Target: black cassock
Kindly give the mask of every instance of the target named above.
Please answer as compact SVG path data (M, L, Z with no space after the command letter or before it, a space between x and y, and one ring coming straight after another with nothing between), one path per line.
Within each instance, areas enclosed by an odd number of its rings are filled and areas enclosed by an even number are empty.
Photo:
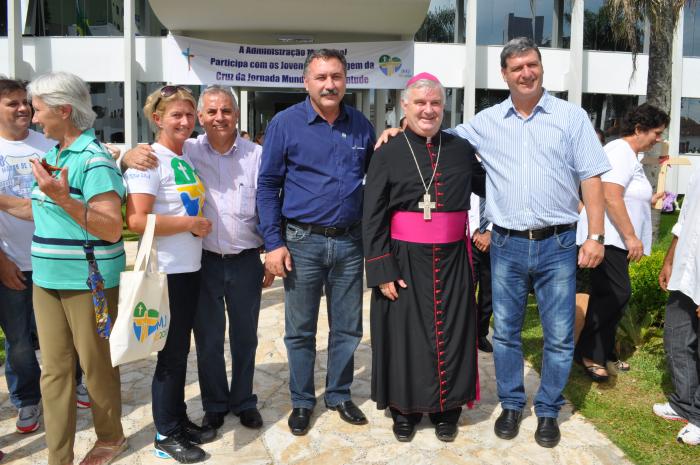
M404 134L398 134L373 155L367 176L364 197L363 236L368 287L374 287L371 302L372 379L371 394L379 409L394 408L403 413L432 413L452 410L477 399L477 322L470 265L465 241L437 244L415 243L391 239L391 214L398 211L424 212L418 205L425 192ZM433 212L468 211L471 190L484 196L484 172L475 156L473 148L467 141L444 132L437 133L427 145L426 140L407 129L406 135L410 141L426 185L430 181L441 140L440 156L434 180L429 190L436 207ZM406 289L399 288L397 300L392 302L381 294L377 285L402 279L408 284Z

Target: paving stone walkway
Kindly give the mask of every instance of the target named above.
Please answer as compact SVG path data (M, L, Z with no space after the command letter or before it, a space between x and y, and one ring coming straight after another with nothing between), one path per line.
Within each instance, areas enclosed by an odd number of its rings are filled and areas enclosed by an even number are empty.
M378 410L370 399L371 352L369 334L369 293L365 291L364 308L365 335L356 353L353 398L369 418L369 425L353 426L341 421L337 413L325 410L322 397L327 358L327 320L325 312L321 312L317 342L316 381L318 404L313 414L311 431L305 437L294 437L288 430L287 419L290 409L287 359L283 339L284 315L282 282L278 278L271 289L264 290L260 317L255 388L265 424L261 430L247 430L234 415L228 416L217 440L202 447L210 454L205 464L238 464L255 465L278 464L333 465L350 464L435 465L446 464L622 465L630 463L622 452L580 415L572 412L572 404L565 404L560 416L562 443L554 449L542 449L533 440L537 420L531 408L527 411L518 437L510 441L502 440L493 435L493 424L500 411L495 390L494 366L491 355L480 353L479 360L482 400L473 410L464 410L459 423L459 435L453 444L442 443L434 436L434 430L425 417L412 443L397 443L391 431L391 416ZM124 366L121 372L124 428L129 439L130 449L114 463L124 465L168 464L177 462L155 458L153 451L154 428L151 415L150 386L156 357L150 359ZM9 402L5 380L0 380L0 448L7 454L2 463L23 465L48 463L43 428L29 436L14 433L16 411ZM197 379L196 356L193 344L188 365L186 397L190 419L199 423L203 415ZM90 410L79 410L75 451L77 464L90 448L94 439ZM536 371L528 368L526 372L526 388L530 401L539 381Z

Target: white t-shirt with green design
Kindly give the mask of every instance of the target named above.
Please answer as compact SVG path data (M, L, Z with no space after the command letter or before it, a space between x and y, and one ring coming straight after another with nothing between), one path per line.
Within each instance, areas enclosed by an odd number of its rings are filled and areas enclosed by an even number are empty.
M155 142L152 146L158 159L158 167L147 171L139 171L131 168L124 173L128 194L149 194L155 196L152 214L161 215L186 216L201 216L205 195L204 187L186 154L179 156L162 145ZM194 236L189 231L168 236L156 236L159 266L160 271L170 274L199 271L201 265L202 239Z

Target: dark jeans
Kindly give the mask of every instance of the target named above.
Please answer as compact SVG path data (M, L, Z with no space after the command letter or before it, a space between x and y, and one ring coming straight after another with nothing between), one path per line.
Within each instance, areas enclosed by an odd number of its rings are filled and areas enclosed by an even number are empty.
M10 289L0 283L0 325L5 335L5 346L7 358L5 372L11 402L17 408L38 404L41 398L40 387L40 381L41 371L35 353L32 340L32 331L35 326L33 311L31 272L23 272L27 278L25 282L27 288L21 291Z
M494 359L498 396L504 409L523 410L527 400L524 384L524 366L521 335L530 285L534 286L544 338L543 358L540 385L534 399L535 414L539 417L557 417L564 400L562 393L569 377L574 350L574 334L576 254L575 231L569 230L538 241L498 233L494 227L491 237L491 256L494 318Z
M629 272L628 251L614 246L606 246L604 258L601 264L590 271L590 296L585 323L576 347L576 356L589 359L604 367L607 360L616 360L615 345L617 327L632 293Z
M157 432L165 436L172 434L187 417L184 396L187 362L190 347L193 322L197 307L200 281L200 271L195 272L172 274L168 274L168 288L171 318L167 339L165 346L158 354L156 367L152 383L152 411Z
M284 280L285 294L285 344L288 352L291 400L294 408L313 408L315 404L314 367L316 352L316 334L321 292L325 286L329 328L325 401L332 407L351 398L350 387L353 381L354 353L362 337L363 255L360 226L355 227L350 233L334 238L312 233L296 225L288 224L286 228L286 241L293 260L293 268Z
M669 296L665 314L664 335L664 345L666 353L667 366L673 382L674 391L669 397L669 402L675 411L696 426L700 427L700 347L698 342L700 335L700 320L697 315L696 310L698 306L686 295L678 291L673 291Z
M203 253L199 305L194 321L194 335L196 344L199 380L203 407L207 412L226 412L230 410L236 414L257 406L257 397L253 392L253 383L256 350L258 342L257 331L264 269L257 249L248 249L233 257L223 258L214 254ZM232 360L232 376L229 388L224 356L226 313L228 317L229 344Z
M493 313L492 302L492 293L491 272L490 253L481 251L472 244L475 280L478 284L477 304L478 314L478 336L483 337L488 336L490 321Z

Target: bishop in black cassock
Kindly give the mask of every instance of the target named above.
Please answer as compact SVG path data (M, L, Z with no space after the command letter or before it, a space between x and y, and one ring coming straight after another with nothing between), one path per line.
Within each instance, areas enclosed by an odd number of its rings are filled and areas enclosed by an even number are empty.
M399 441L410 441L423 413L429 413L439 439L449 442L455 438L461 407L478 399L477 340L477 319L469 251L466 214L471 192L484 196L484 173L471 146L466 140L440 131L444 102L444 91L435 77L422 72L411 80L401 99L409 128L385 144L373 156L367 176L364 201L363 230L367 285L373 288L371 307L372 372L371 395L379 409L390 408L394 422L394 433ZM438 216L448 212L451 219L465 217L455 240L443 243L438 238L440 229L413 241L411 224L424 228L438 227ZM401 239L396 239L397 231L392 231L393 216L403 212L414 212L406 234L406 223ZM426 242L426 237L436 237L435 242Z

